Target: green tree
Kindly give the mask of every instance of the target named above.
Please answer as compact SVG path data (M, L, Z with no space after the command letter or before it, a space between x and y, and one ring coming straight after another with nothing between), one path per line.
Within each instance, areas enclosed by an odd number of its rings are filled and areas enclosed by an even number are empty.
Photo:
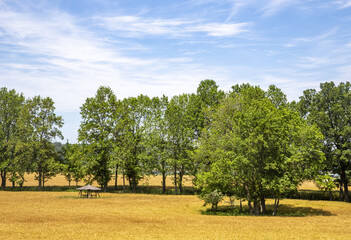
M76 182L76 187L78 184L78 182L84 178L83 165L82 147L78 144L71 144L67 142L67 143L63 145L63 158L61 164L62 162L62 172L69 184L69 188L71 186L71 182L74 181Z
M191 104L191 99L193 99L197 96L194 94L183 94L178 96L174 96L171 100L166 111L166 115L165 115L168 125L168 136L171 155L170 161L173 169L174 179L175 193L178 194L178 186L179 188L179 192L182 193L183 189L182 184L184 175L188 172L191 161L190 154L195 148L196 129L194 126L194 116L193 112L194 108Z
M277 108L260 88L247 85L241 85L244 87L236 86L228 98L224 100L214 113L210 114L211 124L205 131L199 141L200 147L196 156L203 159L202 171L198 177L199 185L206 194L216 190L230 196L247 199L252 214L258 215L266 212L265 199L268 194L275 197L274 214L276 214L279 201L287 192L295 190L306 179L311 179L320 169L324 156L321 151L322 143L322 136L315 126L309 125L295 112L284 107Z
M315 89L309 89L304 91L298 104L299 113L310 122L316 124L320 129L324 137L324 149L323 149L327 159L327 171L339 175L341 182L340 189L344 188L344 191L341 191L340 197L344 199L344 201L349 202L348 183L347 172L351 170L351 97L351 85L349 82L341 83L337 86L332 82L320 83L320 91L316 91Z
M59 163L56 159L56 154L54 145L52 142L56 137L63 139L60 129L63 124L63 120L61 116L56 116L55 111L54 103L50 97L42 98L40 96L36 96L31 99L28 99L22 109L19 120L19 124L21 139L21 147L17 149L19 153L22 154L21 158L26 157L31 157L30 166L31 170L37 173L36 178L38 181L39 190L41 190L45 183L50 177L55 175L59 170Z
M150 113L151 101L149 97L140 94L138 97L131 97L123 100L122 104L123 114L119 123L119 131L122 139L120 147L122 163L123 173L128 179L131 189L135 191L138 184L144 173L145 168L147 167L145 151L147 144L145 140L147 131L147 118Z
M147 128L146 141L147 145L146 149L149 157L147 164L149 169L150 169L149 174L153 172L160 172L162 175L162 193L165 194L166 192L166 178L169 171L169 161L170 155L168 137L168 125L166 120L165 115L168 105L168 99L166 96L160 97L162 98L155 97L151 99L151 104L149 117L146 120Z
M13 174L15 172L17 165L15 162L15 149L17 144L18 132L18 121L20 112L25 100L23 95L17 93L14 89L10 90L4 87L0 89L0 162L1 188L5 190L6 184L7 174L10 170Z
M206 117L208 112L211 108L215 109L215 107L219 105L220 101L225 97L225 93L221 90L219 88L215 81L210 79L205 80L201 81L197 89L196 97L192 97L190 106L194 107L193 114L195 126L195 133L196 138L200 137L203 128L207 125L209 121Z
M91 177L91 181L96 180L101 186L106 193L107 187L112 175L111 168L113 168L112 157L114 142L113 130L116 124L116 119L115 115L118 102L111 88L102 86L97 91L95 97L87 98L81 109L81 115L82 121L79 130L78 140L82 144L84 156L87 162L86 167L87 172Z

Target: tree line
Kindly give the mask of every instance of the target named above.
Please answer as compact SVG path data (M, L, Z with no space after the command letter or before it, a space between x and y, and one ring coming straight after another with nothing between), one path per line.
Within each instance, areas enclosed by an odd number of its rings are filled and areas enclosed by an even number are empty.
M98 89L95 96L87 99L80 109L81 119L77 144L57 144L57 139L63 137L59 129L63 124L63 119L55 114L54 103L50 97L43 98L39 96L27 99L21 94L3 87L0 92L0 167L2 188L6 188L6 180L21 186L25 183L24 173L35 173L40 190L48 179L58 173L64 174L70 184L84 179L88 182L97 181L106 192L108 182L114 178L117 189L117 176L122 175L124 191L127 187L135 191L140 180L146 175L157 174L162 175L162 191L166 193L166 178L172 177L175 194L182 194L184 177L190 175L204 200L210 199L214 208L223 195L247 200L252 213L257 215L266 211L265 198L272 196L275 200L275 212L281 198L289 192L294 191L306 179L321 179L320 184L329 183L331 173L336 178L342 200L349 201L348 188L351 166L350 136L351 132L351 94L349 82L336 85L332 82L322 83L319 90L311 89L305 90L298 101L288 102L285 94L278 88L271 84L266 92L259 87L247 84L235 85L227 92L221 91L213 80L200 81L196 93L179 95L169 98L165 96L151 98L144 95L122 99L118 99L111 88L103 86Z

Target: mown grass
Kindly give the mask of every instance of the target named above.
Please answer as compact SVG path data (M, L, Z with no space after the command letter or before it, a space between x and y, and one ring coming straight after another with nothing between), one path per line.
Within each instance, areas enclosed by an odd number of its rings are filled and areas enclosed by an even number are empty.
M299 211L305 215L301 217L294 217L281 215L280 217L262 216L258 217L244 216L207 216L200 213L205 210L202 201L195 196L185 196L102 193L102 197L97 199L77 199L77 193L69 192L22 192L0 191L1 220L0 225L0 239L350 239L351 233L351 205L343 202L314 201L283 199L278 214L287 211ZM267 204L272 204L270 199Z

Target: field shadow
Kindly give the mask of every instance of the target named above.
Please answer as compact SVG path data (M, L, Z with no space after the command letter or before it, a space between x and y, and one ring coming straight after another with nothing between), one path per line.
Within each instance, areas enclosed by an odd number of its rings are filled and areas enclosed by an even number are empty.
M319 216L336 216L329 211L327 211L322 209L310 207L297 207L293 205L289 204L282 204L278 206L277 217L296 217ZM200 210L201 214L206 215L232 216L252 216L252 215L247 206L243 206L243 208L241 211L238 207L224 206L219 206L217 210L213 211L210 209ZM260 216L273 216L273 205L268 204L266 205L267 211L265 214L261 214Z
M278 208L277 216L286 217L296 217L315 216L335 216L335 214L333 214L329 211L318 208L308 207L297 207L293 205L289 204L281 204ZM270 209L270 212L273 213L273 205L268 205L267 208Z

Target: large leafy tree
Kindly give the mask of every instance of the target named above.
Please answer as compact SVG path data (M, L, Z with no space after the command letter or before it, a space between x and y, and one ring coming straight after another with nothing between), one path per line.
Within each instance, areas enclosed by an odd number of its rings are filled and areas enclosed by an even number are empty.
M61 163L62 164L61 169L62 172L69 184L69 188L71 186L71 182L74 181L76 182L76 187L78 184L78 182L84 178L83 165L82 149L81 145L77 144L71 144L67 142L68 143L64 144L62 148L63 156Z
M210 115L211 123L209 128L205 130L199 141L200 147L197 153L197 158L203 159L202 172L198 176L198 183L204 194L217 190L229 196L234 196L247 199L251 213L257 215L266 211L265 202L266 196L275 196L274 213L275 215L279 201L287 192L295 190L299 184L306 179L311 179L319 170L324 158L324 154L320 150L322 146L322 136L315 126L309 125L294 112L284 107L277 108L260 88L247 85L234 87L230 97L224 100L220 106Z
M165 96L160 97L162 98L156 97L152 98L151 101L150 113L146 121L147 127L146 142L147 144L146 148L148 159L147 163L149 171L149 175L153 171L160 172L162 176L162 190L163 194L166 193L166 178L169 171L169 159L170 155L168 139L168 125L165 117L165 113L167 109L168 105L168 98Z
M205 80L201 81L197 89L196 96L191 99L192 101L191 106L197 109L197 111L193 111L193 115L195 127L195 133L196 138L200 137L203 128L208 124L209 120L206 116L208 117L207 112L219 105L220 101L225 97L225 93L221 90L219 90L219 87L214 80L210 79Z
M87 170L87 174L91 175L91 180L95 180L103 187L104 191L107 191L107 185L111 178L112 174L111 170L113 166L112 158L114 142L113 130L116 124L116 119L115 114L118 106L118 102L114 93L109 87L101 86L97 91L95 97L87 98L81 109L81 113L82 121L79 130L79 141L82 145L85 158L87 162L86 166Z
M178 194L178 187L181 194L183 189L182 184L184 175L188 172L191 162L190 153L195 149L196 128L195 126L196 118L194 118L194 109L196 112L196 108L193 107L192 103L197 96L194 94L183 94L178 96L174 96L171 100L166 111L166 115L165 115L168 125L168 135L169 143L171 154L170 160L173 170L174 177L175 193Z
M337 86L332 82L320 83L320 90L311 89L305 90L297 106L302 116L312 123L317 124L324 136L324 150L327 160L327 171L331 173L338 174L340 177L341 184L340 189L344 188L340 195L345 201L349 202L348 185L348 179L347 174L351 169L351 89L351 85L349 82L341 83Z
M14 89L10 90L4 87L0 89L0 164L1 182L1 186L4 190L6 186L7 173L10 171L15 174L17 168L17 164L15 164L15 150L17 143L18 133L19 129L18 126L18 122L20 111L23 105L25 100L23 95L18 93Z
M117 127L119 135L121 139L119 149L123 152L119 155L122 160L122 167L124 174L129 179L130 188L135 192L140 179L141 179L147 166L145 151L147 147L146 137L147 129L147 120L150 113L151 101L149 97L140 94L138 97L131 97L123 100L122 105L122 115Z
M23 156L20 158L27 157L31 158L30 166L31 170L37 173L36 177L40 191L44 185L45 181L55 174L59 171L59 162L57 161L55 148L52 141L56 138L64 139L61 132L59 129L63 126L63 121L62 117L55 114L55 109L53 100L49 97L43 98L39 96L36 96L31 99L28 99L22 109L19 120L20 136L21 143L17 150L18 154Z

